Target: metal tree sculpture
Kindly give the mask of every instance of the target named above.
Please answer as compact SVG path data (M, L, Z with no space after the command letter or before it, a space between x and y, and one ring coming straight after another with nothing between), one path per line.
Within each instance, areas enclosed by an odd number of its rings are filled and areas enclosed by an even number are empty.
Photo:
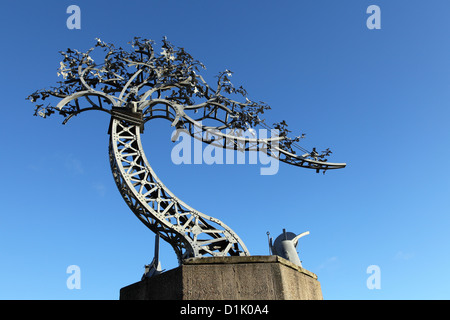
M322 171L346 167L344 163L330 163L325 159L332 152L328 149L320 154L314 149L310 153L296 144L304 135L291 138L285 122L275 123L273 128L279 131L279 136L264 139L250 138L242 135L242 131L260 126L270 128L259 116L271 107L261 102L257 103L247 98L247 93L242 87L236 88L230 82L231 71L227 70L218 75L216 88L210 87L198 72L204 66L183 49L174 47L164 37L161 52L155 54L154 41L135 37L131 43L133 50L127 51L97 39L96 45L85 53L70 49L60 53L64 56L57 74L65 80L58 82L59 86L36 91L27 98L33 102L50 98L59 98L58 104L35 104L35 115L47 117L56 112L65 117L63 124L76 115L89 110L98 110L111 114L109 154L112 173L120 193L134 214L149 228L173 247L180 262L189 257L236 255L249 255L247 248L235 232L221 221L195 210L173 195L157 177L147 160L140 139L145 123L156 118L163 118L171 121L171 125L208 144L243 151L261 151L291 165ZM90 53L97 47L104 51L102 64L96 64ZM239 102L230 98L233 94L245 98L245 102ZM297 155L293 148L302 149L303 155Z

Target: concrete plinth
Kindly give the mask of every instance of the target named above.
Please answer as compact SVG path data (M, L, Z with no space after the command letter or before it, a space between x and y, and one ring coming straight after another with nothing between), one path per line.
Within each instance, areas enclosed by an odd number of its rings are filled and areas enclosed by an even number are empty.
M323 300L322 291L316 275L278 256L255 256L239 257L218 257L194 258L185 260L181 266L158 275L138 282L125 287L120 290L120 300L127 300Z

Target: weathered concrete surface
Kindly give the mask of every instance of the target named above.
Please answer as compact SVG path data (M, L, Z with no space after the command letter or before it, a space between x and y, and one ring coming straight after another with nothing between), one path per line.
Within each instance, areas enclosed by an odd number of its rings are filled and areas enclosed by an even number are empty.
M125 287L120 290L120 300L127 300L319 300L323 300L320 284L315 274L292 263L278 256L251 256L247 257L218 257L196 258L185 260L182 266Z

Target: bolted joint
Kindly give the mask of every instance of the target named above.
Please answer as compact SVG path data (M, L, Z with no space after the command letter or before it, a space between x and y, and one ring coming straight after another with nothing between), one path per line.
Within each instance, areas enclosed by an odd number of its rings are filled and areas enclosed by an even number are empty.
M137 103L131 102L125 107L111 107L111 119L109 128L108 133L111 134L111 124L113 119L115 119L127 122L128 124L138 126L140 129L140 133L144 133L144 126L143 115L141 111L137 107Z

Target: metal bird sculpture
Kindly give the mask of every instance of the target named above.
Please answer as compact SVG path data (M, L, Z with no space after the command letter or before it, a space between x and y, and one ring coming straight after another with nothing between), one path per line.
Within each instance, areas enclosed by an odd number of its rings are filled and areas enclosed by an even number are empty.
M272 242L272 238L269 239L269 246L270 250L273 255L277 255L301 267L302 265L296 249L297 248L299 239L307 235L309 235L309 231L301 233L302 234L296 235L291 232L287 232L284 228L282 233L276 238L274 242Z

